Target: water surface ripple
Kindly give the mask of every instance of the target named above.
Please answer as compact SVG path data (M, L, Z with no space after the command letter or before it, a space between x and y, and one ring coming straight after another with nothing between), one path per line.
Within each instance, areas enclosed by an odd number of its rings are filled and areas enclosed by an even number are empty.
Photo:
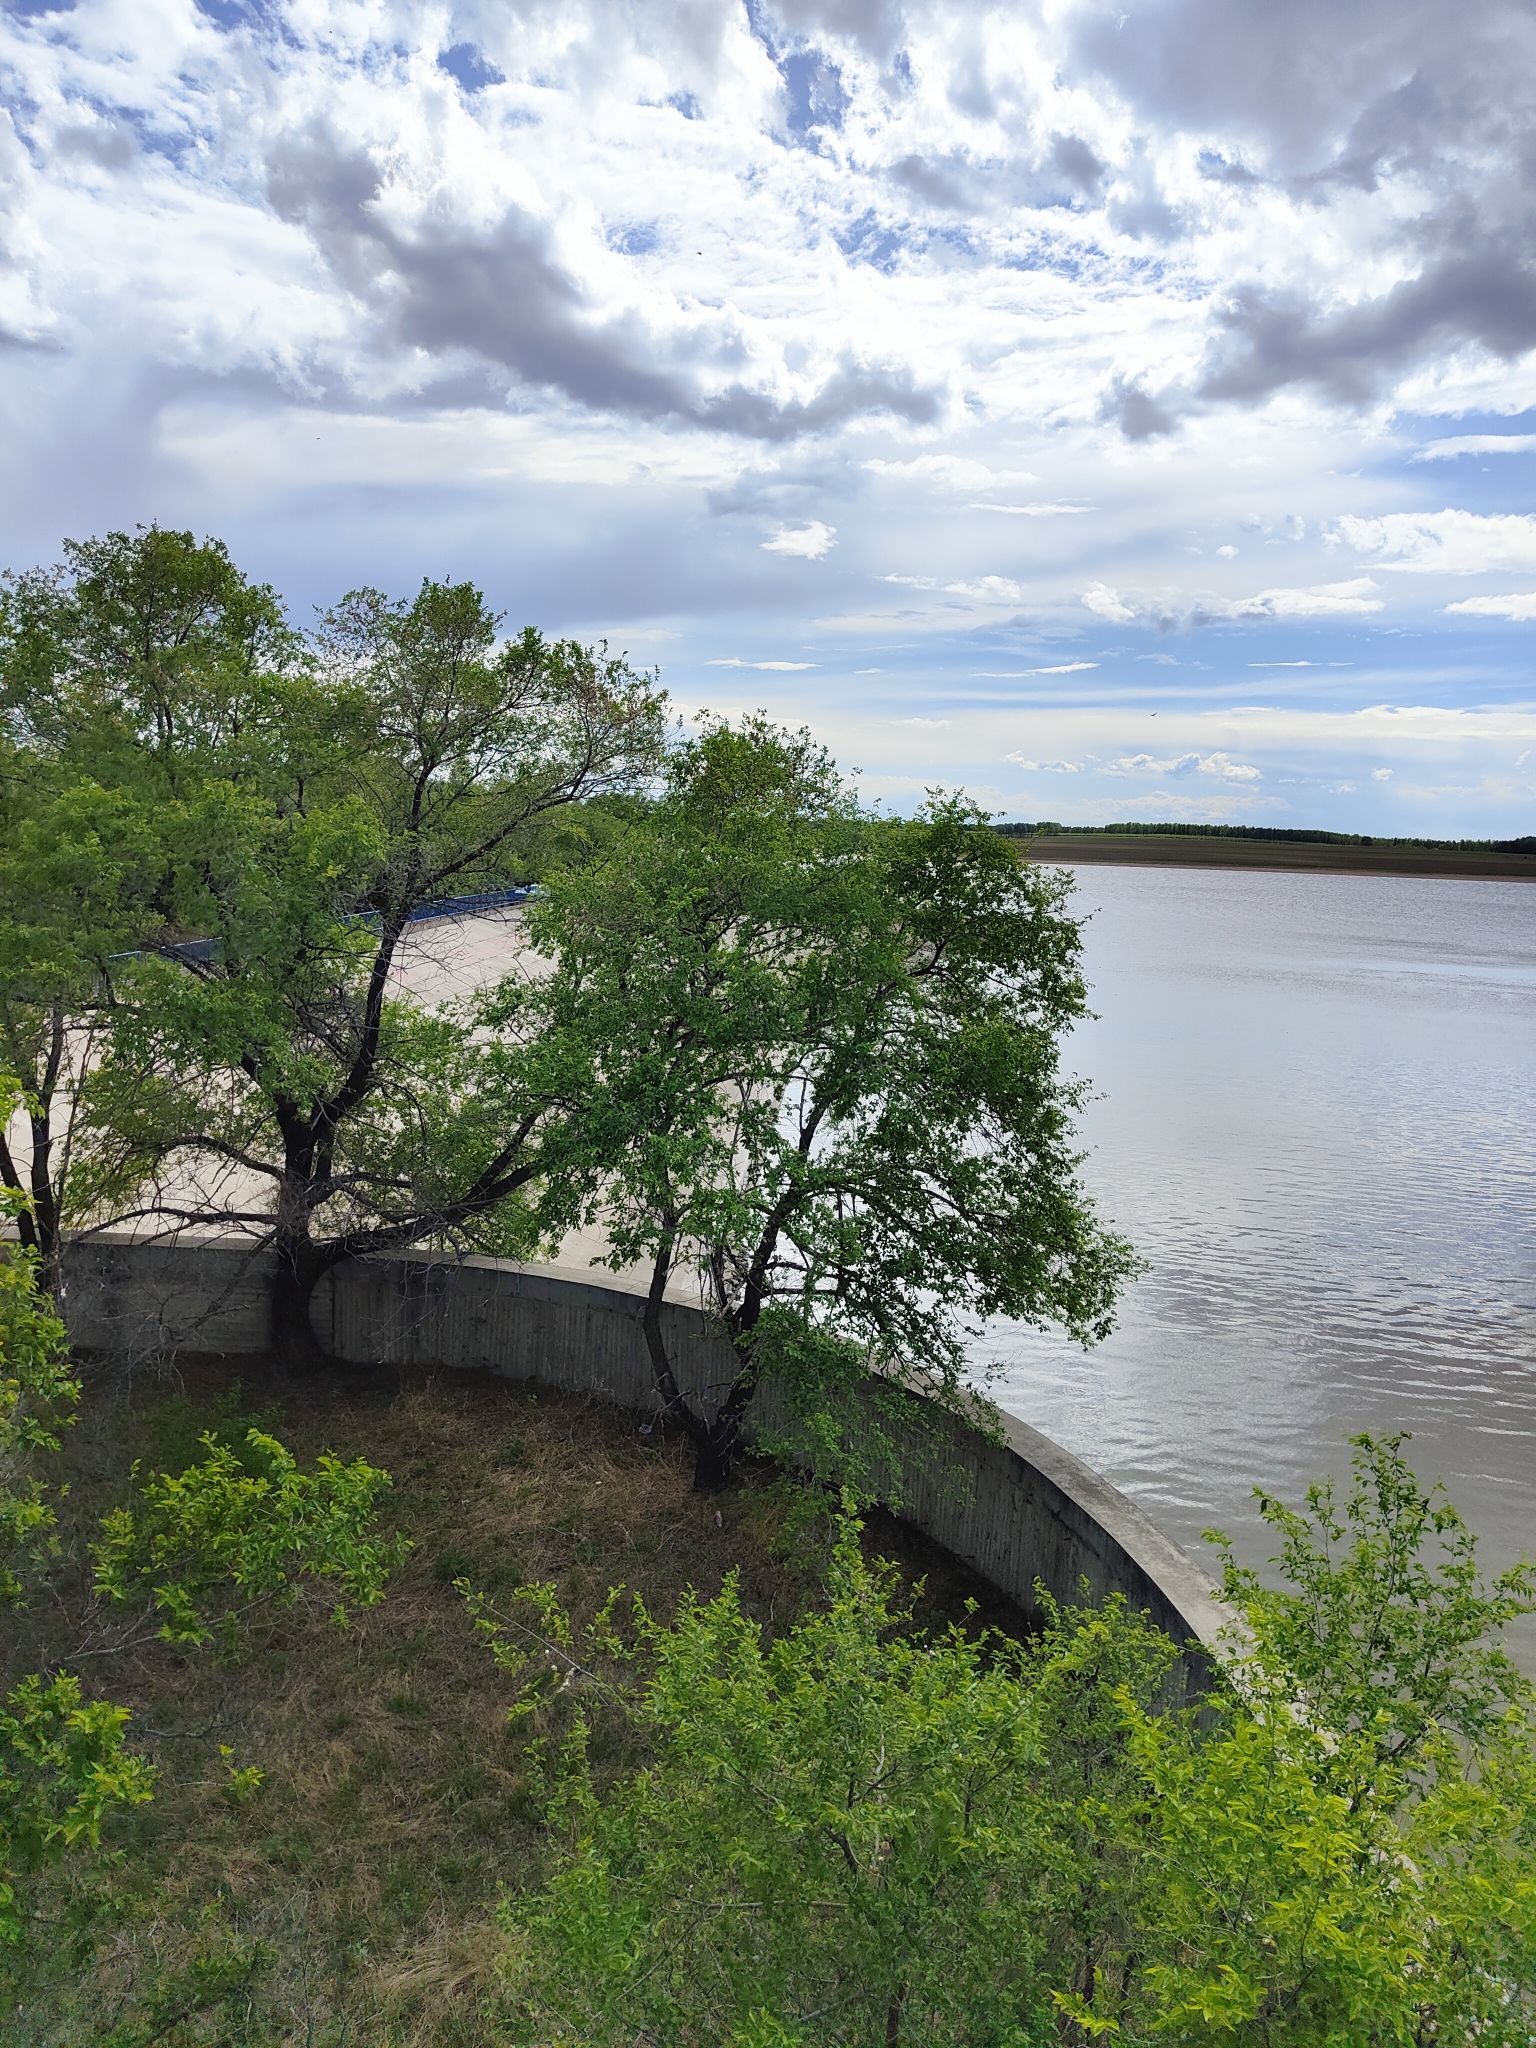
M1097 1017L1072 1036L1068 1060L1098 1091L1085 1119L1086 1177L1102 1208L1150 1263L1126 1296L1116 1333L1093 1352L1007 1322L990 1325L973 1346L978 1365L998 1365L997 1397L1134 1494L1170 1535L1196 1552L1207 1525L1226 1527L1250 1562L1269 1554L1249 1498L1256 1482L1296 1500L1310 1478L1346 1467L1350 1432L1412 1430L1411 1457L1425 1476L1441 1476L1499 1565L1536 1545L1536 887L1522 883L1095 866L1076 869L1076 911L1090 912L1085 957ZM1536 1623L1515 1631L1510 1647L1536 1669Z

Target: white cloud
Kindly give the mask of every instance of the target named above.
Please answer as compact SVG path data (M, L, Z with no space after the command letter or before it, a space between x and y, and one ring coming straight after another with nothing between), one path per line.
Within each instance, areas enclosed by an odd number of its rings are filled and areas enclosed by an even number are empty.
M901 482L926 484L957 494L1007 486L1026 486L1040 483L1040 476L1028 470L995 466L980 459L949 454L927 454L907 459L868 459L862 465L864 470L877 477Z
M1383 610L1382 601L1374 595L1378 587L1370 577L1366 577L1299 588L1278 588L1261 591L1255 597L1212 608L1212 616L1231 618L1313 618L1367 614Z
M1346 515L1338 519L1324 537L1333 544L1345 544L1391 570L1459 575L1536 569L1536 516L1525 514L1481 514L1447 508L1436 513L1393 513L1372 519Z
M809 662L777 660L753 661L733 657L712 659L703 664L709 667L767 672L796 672L816 668L819 664Z
M931 576L893 572L884 574L878 580L885 583L962 598L981 606L1000 605L1015 607L1024 602L1027 594L1024 586L1014 579L992 574L970 579L945 582Z
M1082 593L1081 602L1092 613L1112 623L1131 623L1138 615L1135 609L1122 601L1117 591L1104 583L1096 583Z
M1369 576L1303 587L1279 587L1262 590L1252 597L1231 599L1208 594L1190 595L1162 592L1152 596L1122 596L1120 592L1100 583L1082 594L1082 603L1091 611L1110 622L1151 624L1162 630L1189 629L1212 621L1281 620L1369 615L1384 609L1377 585Z
M1073 774L1081 773L1088 764L1084 762L1064 760L1039 760L1027 757L1020 753L1009 753L1004 758L1009 762L1029 772L1039 772Z
M1219 547L1216 551L1218 557L1225 559L1232 559L1238 556L1239 550L1235 545L1226 544Z
M987 501L975 501L967 506L967 510L1030 518L1045 518L1078 514L1098 510L1095 506L1080 503L1040 502L1017 504Z
M1480 434L1437 439L1418 449L1411 459L1420 463L1471 455L1536 452L1536 434Z
M1097 669L1099 664L1093 661L1076 661L1060 664L1005 671L974 671L975 679L996 680L1009 680L1072 674Z
M7 458L0 563L31 560L41 534L100 532L156 513L225 535L240 562L278 581L298 617L360 581L411 590L424 571L474 579L512 620L638 649L667 634L668 667L698 681L709 644L819 646L814 662L714 658L795 720L810 699L848 762L972 783L1010 748L1071 764L1088 801L1236 801L1244 783L1191 767L1166 784L1090 781L1107 757L1252 763L1355 778L1392 761L1395 796L1440 746L1483 769L1509 705L1445 725L1414 705L1483 704L1496 690L1462 651L1472 622L1529 617L1524 474L1536 434L1460 432L1536 422L1536 328L1517 290L1536 215L1525 165L1536 17L1524 1L1343 9L1321 70L1285 8L1179 0L1158 8L941 6L938 0L766 0L760 17L727 0L650 9L595 0L407 10L396 1L268 0L258 12L169 0L141 36L108 4L0 9L4 328L47 345L10 351L0 399ZM1247 651L1306 645L1329 705L1241 711ZM1384 568L1488 569L1487 597L1442 616L1439 585L1387 645ZM851 666L911 635L926 648L918 694L949 727L901 727L895 690L856 691ZM1453 455L1484 463L1474 514L1445 512ZM1040 691L974 693L977 659L1007 660ZM879 559L923 564L902 590L872 587ZM476 42L466 77L439 68L439 46ZM1467 769L1468 821L1503 796ZM1093 632L1102 672L1065 658ZM1203 648L1152 637L1216 625ZM824 65L810 130L803 72ZM1026 694L1057 723L1023 724ZM1493 21L1510 60L1487 62ZM1416 71L1435 93L1394 93Z
M809 560L821 559L836 545L836 528L820 520L812 520L800 526L780 525L769 538L760 543L763 550L790 557Z
M1235 783L1251 784L1261 780L1261 770L1255 765L1234 760L1226 752L1216 752L1203 756L1193 751L1174 758L1158 758L1144 752L1115 759L1106 764L1105 773L1117 776L1128 776L1146 773L1165 775L1199 774Z
M1536 619L1536 592L1499 596L1487 595L1454 602L1442 608L1446 613L1503 619L1511 621L1526 621Z
M1393 769L1382 767L1371 770L1371 779L1378 783L1387 783L1393 779Z
M935 729L945 728L950 724L950 720L943 718L933 718L914 715L898 719L894 722L901 725Z
M942 586L945 592L985 605L1016 606L1024 602L1027 594L1024 586L1014 579L992 574L970 580L948 583Z

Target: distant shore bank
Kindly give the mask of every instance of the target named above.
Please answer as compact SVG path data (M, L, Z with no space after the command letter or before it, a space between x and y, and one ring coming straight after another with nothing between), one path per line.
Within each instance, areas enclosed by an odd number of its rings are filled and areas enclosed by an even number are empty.
M1115 864L1503 880L1536 881L1536 859L1529 855L1365 845L1130 834L1083 834L1059 833L1015 842L1032 859L1047 864Z

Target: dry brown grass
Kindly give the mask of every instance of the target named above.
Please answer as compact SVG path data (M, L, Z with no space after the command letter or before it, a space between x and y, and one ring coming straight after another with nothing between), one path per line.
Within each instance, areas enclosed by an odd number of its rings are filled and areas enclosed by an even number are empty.
M817 1597L831 1523L817 1503L761 1470L718 1500L693 1495L685 1448L640 1435L633 1419L579 1399L531 1394L482 1377L402 1382L339 1372L298 1383L249 1374L235 1399L221 1368L205 1367L156 1384L94 1378L74 1440L62 1604L36 1610L0 1651L0 1678L66 1657L78 1634L89 1529L124 1488L131 1459L174 1469L194 1455L199 1428L261 1419L306 1460L322 1449L363 1456L394 1474L391 1514L415 1547L383 1604L338 1631L321 1612L290 1614L234 1663L160 1647L83 1666L93 1687L132 1708L134 1737L161 1769L156 1801L115 1830L122 1861L107 1879L50 1898L60 1938L35 1964L22 2003L0 2025L7 2048L292 2043L317 2048L473 2048L496 2039L497 1898L538 1880L544 1850L534 1786L506 1721L507 1683L474 1640L452 1580L465 1576L495 1597L528 1579L554 1580L567 1607L589 1611L620 1581L666 1613L687 1584L709 1594L736 1568L748 1611L781 1626ZM892 1524L875 1523L868 1544L929 1581L919 1613L948 1620L977 1587ZM221 1745L268 1775L252 1800L231 1800ZM72 1955L68 1927L92 1901L110 1910Z

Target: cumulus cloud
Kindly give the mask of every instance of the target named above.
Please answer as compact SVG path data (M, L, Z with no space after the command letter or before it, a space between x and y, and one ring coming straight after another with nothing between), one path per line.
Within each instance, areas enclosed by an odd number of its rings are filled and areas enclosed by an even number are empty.
M1516 455L1534 452L1536 17L1527 0L1289 0L1065 0L1046 9L877 0L694 0L654 9L599 0L445 0L433 11L282 0L160 8L147 29L110 7L29 5L0 10L0 425L7 443L6 560L28 560L47 536L160 517L220 533L301 610L363 579L409 590L425 570L474 576L514 617L639 647L659 634L685 674L713 659L780 680L786 716L854 700L845 758L974 782L1015 744L1020 697L1070 722L1028 734L1030 760L1072 764L1083 802L1265 803L1252 784L1187 764L1224 755L1236 765L1324 748L1362 789L1386 747L1492 746L1481 727L1416 728L1366 697L1486 693L1487 669L1459 658L1473 634L1508 644L1536 580ZM1244 630L1243 652L1311 660L1330 704L1360 725L1242 727L1240 663L1139 654L1154 631ZM1459 605L1388 621L1385 568L1490 577ZM1476 514L1442 510L1447 461L1481 462ZM816 632L817 664L705 657L708 646L805 646ZM1502 803L1491 769L1467 779L1468 827ZM1094 785L1103 763L1141 751L1170 767ZM911 690L949 727L903 727ZM1094 644L1100 673L1041 650ZM879 559L922 571L880 587Z
M1103 583L1093 585L1082 593L1081 602L1089 611L1111 623L1132 623L1139 615L1134 607L1125 603L1116 591Z
M1139 381L1118 373L1111 379L1101 398L1097 415L1100 420L1117 426L1127 440L1133 442L1151 441L1172 433L1177 423L1177 415L1170 407L1150 394Z
M1211 595L1180 597L1167 593L1127 598L1108 586L1096 585L1082 594L1082 604L1096 615L1115 623L1142 623L1164 631L1187 630L1210 622L1310 619L1374 614L1384 608L1376 584L1369 576L1305 587L1265 589L1247 598L1230 599Z
M836 545L836 528L822 521L813 520L799 526L780 525L760 546L765 551L799 559L814 560L822 558Z
M1000 605L1011 606L1023 603L1026 596L1025 587L1014 579L990 573L975 579L957 581L941 586L945 592L985 605Z
M1416 462L1429 462L1478 455L1518 454L1536 452L1536 434L1516 434L1480 434L1439 438L1424 445L1415 452L1411 459Z
M1393 513L1374 518L1346 515L1337 520L1326 536L1331 543L1346 545L1391 570L1459 575L1536 569L1536 516L1525 514L1481 514L1447 508L1437 513Z
M1221 295L1203 363L1174 411L1199 403L1256 404L1286 390L1312 389L1343 405L1367 405L1425 360L1469 349L1508 364L1536 344L1536 272L1528 151L1536 98L1536 18L1522 0L1482 0L1474 9L1448 9L1438 0L1359 0L1344 23L1331 0L1179 0L1132 12L1101 0L1069 16L1074 59L1112 82L1140 128L1203 135L1200 171L1229 209L1263 205L1279 220L1290 206L1355 220L1374 261L1350 263L1347 228L1333 246L1325 231L1295 238L1293 261L1274 264L1274 248L1252 245L1251 274Z
M1369 576L1299 588L1279 588L1260 591L1256 596L1211 608L1211 616L1229 618L1312 618L1369 614L1384 608L1377 594L1378 587Z
M1536 592L1500 596L1488 595L1470 598L1451 603L1443 608L1446 613L1507 620L1515 622L1536 620Z
M1392 781L1394 772L1391 768L1381 767L1371 770L1371 779L1378 783L1386 783Z
M1236 783L1251 784L1261 780L1261 771L1256 765L1235 760L1226 752L1215 752L1203 756L1196 751L1170 758L1158 758L1146 753L1118 757L1105 765L1105 773L1116 776L1131 776L1147 773L1169 776L1202 775Z
M339 134L318 115L304 130L278 136L266 157L266 196L280 217L306 230L343 289L372 310L394 342L434 359L468 359L600 410L653 418L675 418L731 434L779 441L830 428L869 412L888 411L915 423L935 420L942 401L904 369L872 366L846 351L805 390L789 390L766 363L755 379L720 375L721 369L749 357L750 340L737 316L635 292L603 293L595 254L545 212L509 197L493 208L438 191L403 191L376 150Z
M957 597L982 606L1016 606L1024 602L1027 594L1024 586L1016 580L994 574L946 582L933 577L894 572L883 575L879 580L890 584Z
M860 465L869 475L899 483L929 485L944 492L963 493L1000 485L1025 486L1039 483L1040 477L1032 471L994 465L975 457L964 457L949 453L926 453L910 458L869 458Z
M1088 764L1081 761L1059 760L1038 760L1013 751L1004 757L1010 763L1031 772L1074 774L1081 773Z
M1448 251L1381 296L1336 310L1321 309L1300 289L1248 286L1235 293L1220 314L1216 334L1193 392L1204 400L1256 401L1295 385L1309 385L1341 403L1365 406L1391 385L1393 378L1435 350L1472 342L1509 363L1536 345L1536 269L1512 248L1493 243L1478 249Z

